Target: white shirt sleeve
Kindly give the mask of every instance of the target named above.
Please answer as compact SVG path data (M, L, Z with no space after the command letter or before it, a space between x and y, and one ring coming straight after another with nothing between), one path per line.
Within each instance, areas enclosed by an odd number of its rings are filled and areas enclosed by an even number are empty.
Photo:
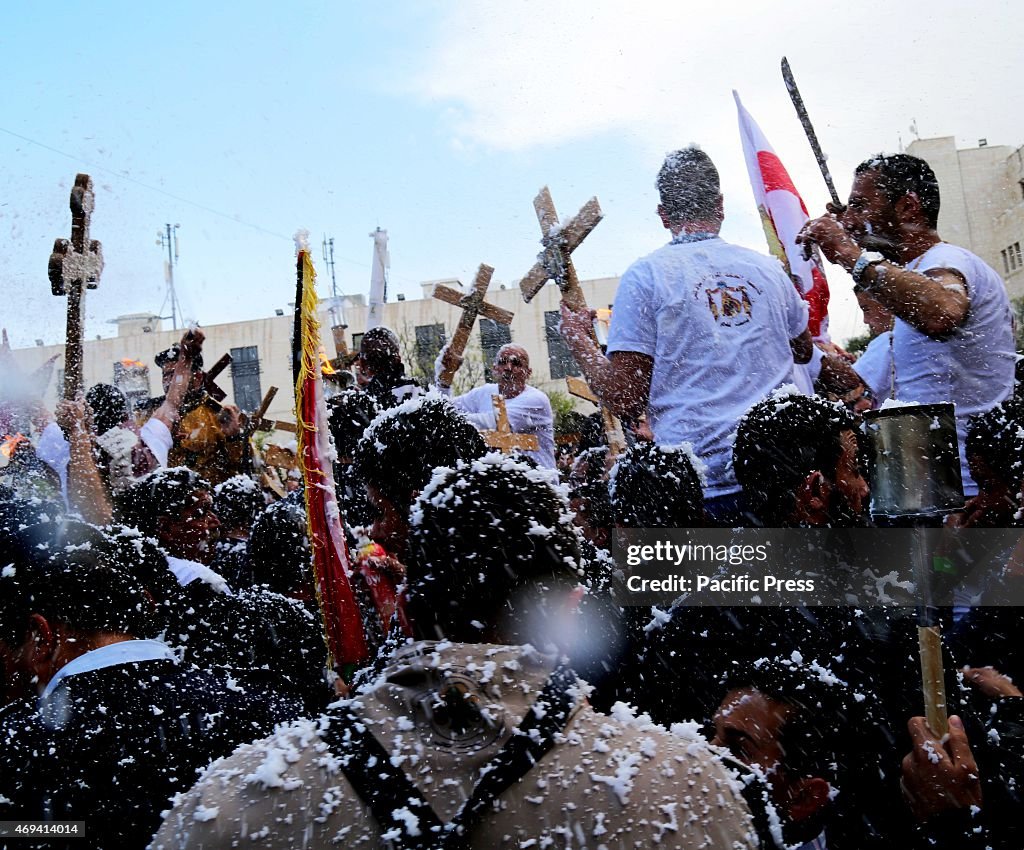
M165 423L158 419L152 417L140 428L140 437L142 441L164 468L168 465L168 456L173 443L173 437Z
M608 354L618 351L641 353L654 358L657 341L657 310L654 301L654 285L648 267L641 261L632 265L622 276L614 302L607 349Z
M892 368L891 345L892 332L888 331L876 336L852 365L853 369L869 388L876 399L883 400L889 398L893 393L892 380Z
M45 428L39 438L36 448L36 455L57 473L66 507L68 506L67 495L67 479L70 456L70 447L60 427L54 422L49 422Z
M805 366L809 377L812 383L816 382L820 374L822 366L822 361L824 354L820 348L816 345L812 345L812 350L810 359Z

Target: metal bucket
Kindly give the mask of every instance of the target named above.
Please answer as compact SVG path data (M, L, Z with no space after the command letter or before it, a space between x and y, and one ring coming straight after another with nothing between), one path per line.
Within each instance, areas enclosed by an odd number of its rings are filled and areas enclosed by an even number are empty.
M894 407L865 413L865 428L870 448L871 474L871 515L893 518L935 517L962 509L964 504L954 405L949 403Z

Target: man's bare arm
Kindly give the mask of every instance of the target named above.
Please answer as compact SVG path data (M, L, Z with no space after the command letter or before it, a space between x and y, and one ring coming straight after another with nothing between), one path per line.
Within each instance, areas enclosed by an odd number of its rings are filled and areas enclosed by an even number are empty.
M809 330L806 329L797 337L790 339L790 346L793 356L794 362L798 364L805 364L809 362L812 356L813 344L813 340Z
M160 407L153 413L152 417L164 423L172 431L180 417L180 410L192 380L192 362L194 357L201 349L205 336L201 330L195 328L185 332L180 344L180 354L176 362L170 386Z
M965 280L960 273L949 269L931 269L919 273L887 260L867 266L861 279L862 286L889 311L928 336L941 337L951 332L966 320L969 309L969 299ZM846 232L834 216L827 215L807 223L796 239L802 243L816 242L828 260L852 271L861 254L861 248Z
M617 417L634 420L639 418L646 412L653 370L653 359L648 355L636 352L613 352L610 358L604 356L591 335L592 319L588 311L573 312L563 304L561 332L570 350L576 359L591 389Z
M70 447L70 457L67 475L68 503L88 522L98 525L108 525L112 519L112 506L106 491L93 454L92 430L89 422L90 412L84 399L79 398L73 401L62 400L57 403L56 420L64 431Z

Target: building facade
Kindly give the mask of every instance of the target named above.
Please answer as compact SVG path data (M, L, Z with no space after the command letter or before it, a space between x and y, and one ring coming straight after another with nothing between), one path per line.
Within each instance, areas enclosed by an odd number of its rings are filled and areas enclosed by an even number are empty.
M982 140L977 148L957 149L954 137L914 140L905 152L926 160L935 172L940 185L941 203L938 230L943 239L966 248L979 255L1004 278L1010 298L1024 297L1024 147L990 146Z
M485 383L498 347L512 341L529 351L533 373L532 384L543 390L566 390L564 377L581 373L558 332L560 294L558 288L549 282L528 305L516 285L492 284L486 300L515 314L508 328L482 318L477 321L462 366L453 383L457 393ZM234 403L245 411L255 410L271 386L279 390L266 416L271 419L294 422L291 352L292 316L282 315L258 320L205 326L204 365L209 369L224 353L231 353L232 362L216 380L226 394L225 403ZM180 339L183 331L163 328L158 318L140 313L117 318L118 336L84 342L83 371L86 388L98 383L115 383L134 401L162 394L159 369L155 368L154 355ZM433 376L433 364L442 344L451 338L461 314L460 309L429 296L437 282L465 290L457 280L423 283L423 298L391 301L384 306L384 323L398 334L408 374L425 379ZM341 298L339 305L321 302L322 339L327 359L336 355L331 328L339 314L345 317L344 341L350 350L356 351L366 326L368 309L362 296ZM18 349L13 356L22 373L30 373L58 354L54 369L43 399L52 410L63 385L62 358L64 345ZM619 278L603 278L580 282L587 301L594 308L611 307ZM581 401L580 410L590 412L594 407Z

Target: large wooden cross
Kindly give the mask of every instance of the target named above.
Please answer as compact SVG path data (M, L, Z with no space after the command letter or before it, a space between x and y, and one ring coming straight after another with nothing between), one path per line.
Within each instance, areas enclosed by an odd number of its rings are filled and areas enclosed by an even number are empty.
M519 284L524 298L528 303L550 278L560 287L562 301L574 312L584 311L588 308L570 255L596 226L603 216L596 197L589 200L576 216L563 225L559 221L549 189L544 186L533 201L542 233L542 244L544 248L535 264ZM581 378L566 378L569 393L592 402L600 408L610 456L612 460L625 450L625 438L619 421Z
M452 339L448 346L450 352L460 357L464 352L477 317L482 316L504 325L510 325L514 313L484 301L494 268L481 263L470 292L465 294L441 284L434 287L433 297L462 308L462 313ZM445 386L450 386L457 368L444 367L439 377L439 382Z
M544 248L535 264L519 283L524 300L528 303L538 293L548 280L554 280L559 287L564 302L575 311L587 308L570 255L599 223L603 216L596 197L592 198L583 206L578 214L563 225L559 221L548 187L543 187L533 201L542 233L542 244Z
M566 380L567 389L570 395L589 401L598 407L602 417L603 428L609 448L609 460L613 461L626 449L626 442L620 421L615 417L607 407L603 406L599 398L590 388L586 381L579 377L569 376Z
M48 273L53 295L68 298L66 335L64 399L72 400L84 393L83 374L83 326L82 317L85 289L96 289L104 265L100 242L90 239L91 216L95 201L91 176L78 173L70 197L72 224L70 239L57 238L49 260Z
M496 394L491 397L494 406L496 422L496 429L481 432L487 447L498 449L506 454L510 453L516 450L525 451L539 451L539 440L536 434L525 434L513 432L508 418L505 400L503 396Z

